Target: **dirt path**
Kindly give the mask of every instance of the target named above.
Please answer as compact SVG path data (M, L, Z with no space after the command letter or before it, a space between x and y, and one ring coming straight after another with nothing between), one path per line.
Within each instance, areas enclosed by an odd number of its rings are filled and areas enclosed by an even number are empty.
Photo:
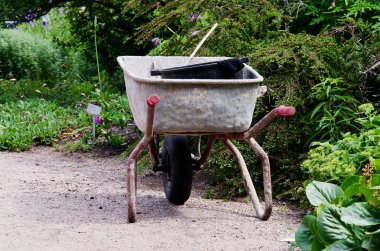
M195 179L195 188L190 199L184 206L175 206L168 203L163 192L159 175L146 175L139 178L138 193L138 222L134 224L127 224L125 161L121 161L116 157L98 157L91 154L64 154L51 148L38 147L24 153L14 153L0 152L0 250L287 250L289 244L282 239L292 238L300 220L300 212L275 202L273 214L269 221L264 222L252 217L254 213L252 204L201 199L203 185Z

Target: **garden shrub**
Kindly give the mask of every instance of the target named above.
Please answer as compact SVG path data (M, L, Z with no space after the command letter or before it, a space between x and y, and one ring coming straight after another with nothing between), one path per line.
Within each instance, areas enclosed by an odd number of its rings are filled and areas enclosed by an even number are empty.
M151 42L152 38L157 37L158 41L157 47L150 52L151 55L180 55L189 56L204 35L205 35L214 23L219 23L218 27L196 55L201 56L231 56L235 57L246 56L251 52L257 43L261 43L259 39L264 39L280 29L283 23L288 18L270 1L265 0L257 1L248 1L244 0L232 1L222 1L218 0L206 1L205 0L197 1L192 0L184 2L180 1L173 1L165 3L163 6L155 7L153 20L140 27L137 34L139 43L143 44L147 42ZM126 11L131 10L126 7ZM193 18L195 14L197 18Z
M0 30L0 78L11 79L9 78L40 80L46 81L47 83L54 84L62 75L61 68L60 70L62 60L60 51L50 42L38 36L26 33L25 31L9 30Z
M335 1L329 0L306 0L302 1L292 0L288 2L286 7L290 12L294 13L296 17L291 25L293 32L305 31L311 34L317 34L325 30L330 30L332 33L342 37L346 37L359 36L363 39L376 39L380 34L380 28L379 16L377 16L380 10L380 3L376 0L339 0Z
M312 124L315 129L315 132L311 134L307 142L308 144L312 141L320 141L324 140L333 141L339 140L343 136L344 132L350 131L356 131L358 128L355 122L357 115L356 105L358 102L355 98L347 94L347 84L343 82L340 78L335 79L327 78L320 83L314 86L308 100L313 99L320 101L310 113L306 115L306 119Z
M311 179L315 179L321 181L327 181L339 184L343 181L346 176L350 175L359 174L361 170L366 164L374 162L376 159L380 159L380 115L373 111L373 106L369 104L363 104L359 108L365 116L358 120L362 127L362 131L358 134L346 133L343 138L335 143L324 142L324 143L315 142L316 148L310 150L308 154L308 158L302 163L301 168L308 174Z
M72 41L76 43L76 46L80 46L84 54L90 62L95 62L94 27L95 15L97 18L96 32L97 40L97 48L100 66L112 75L119 67L116 61L116 56L127 55L146 55L151 47L151 45L137 45L134 33L139 26L150 21L149 14L136 15L136 11L124 11L123 7L128 4L128 1L117 0L113 1L97 1L77 2L73 1L67 4L65 18L69 23L68 28L72 36ZM148 10L152 6L156 6L156 1L149 3L145 1L141 7Z

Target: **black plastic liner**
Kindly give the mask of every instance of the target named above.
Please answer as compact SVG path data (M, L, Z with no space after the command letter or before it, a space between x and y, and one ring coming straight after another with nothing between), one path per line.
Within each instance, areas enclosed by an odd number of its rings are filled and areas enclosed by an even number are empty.
M237 59L237 58L218 61L196 64L186 66L170 68L159 70L151 70L151 76L160 76L166 79L235 79L237 74L244 68L244 63L249 62L249 59L245 57L246 58Z

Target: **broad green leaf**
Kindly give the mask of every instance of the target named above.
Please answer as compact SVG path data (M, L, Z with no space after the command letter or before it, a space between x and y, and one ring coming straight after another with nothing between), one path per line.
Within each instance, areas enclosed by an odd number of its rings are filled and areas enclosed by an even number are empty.
M353 204L359 202L363 201L360 199L362 198L357 197L355 198L349 197L351 198L346 198L344 202L340 205L343 207L348 207Z
M343 208L341 217L342 221L343 221L348 224L353 224L359 226L371 226L380 224L380 212L379 212L368 204L367 202L363 202L359 203L356 203L346 208Z
M321 237L326 243L331 244L339 240L354 239L351 228L341 220L341 210L337 207L333 205L326 205L321 211L318 215L318 223L317 221L319 233Z
M376 234L380 234L380 225L379 228L377 230L373 231L369 231L365 233L367 236L371 236Z
M351 225L351 228L354 234L357 239L361 240L365 238L365 233L366 227L359 226L353 225Z
M297 230L295 236L296 245L305 251L311 251L312 246L312 242L315 236L309 228L310 225L313 224L312 221L316 221L316 217L311 215L306 215L308 216L305 216L302 223Z
M339 240L328 246L324 249L322 250L325 251L360 251L362 250L359 244L348 240Z
M356 184L354 184L347 188L344 193L344 197L347 198L351 197L355 195L360 195L360 187L364 185L358 183Z
M380 186L380 174L374 174L373 176L372 174L371 181L371 187L375 187Z
M321 204L330 204L339 197L343 195L344 193L342 189L338 186L333 184L322 182L316 181L312 181L306 188L306 195L312 205L317 206Z
M312 242L314 238L314 236L307 227L303 224L301 224L297 230L295 236L295 242L298 247L305 251L311 251Z
M369 248L369 246L370 238L367 237L363 239L362 242L361 247L366 250L370 249Z
M311 251L319 251L325 248L325 246L321 243L317 237L316 235L312 242L312 247Z
M380 173L380 159L374 159L372 163L373 163L374 167L376 173Z
M321 106L322 106L327 102L322 102L318 104L311 113L310 116L310 120L314 118L315 114L320 111Z
M365 178L366 177L356 175L352 175L352 176L347 177L342 183L340 186L344 192L348 187L349 187L354 184L361 183L366 184L364 183L363 182Z
M309 214L304 217L303 221L305 224L310 230L314 235L318 232L317 225L317 217L313 215Z

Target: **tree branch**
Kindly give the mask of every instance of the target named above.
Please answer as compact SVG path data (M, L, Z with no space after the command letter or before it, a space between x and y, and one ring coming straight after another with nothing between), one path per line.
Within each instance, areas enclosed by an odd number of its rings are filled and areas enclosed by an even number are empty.
M364 74L366 74L371 71L380 66L380 61L379 61L376 63L364 72Z

